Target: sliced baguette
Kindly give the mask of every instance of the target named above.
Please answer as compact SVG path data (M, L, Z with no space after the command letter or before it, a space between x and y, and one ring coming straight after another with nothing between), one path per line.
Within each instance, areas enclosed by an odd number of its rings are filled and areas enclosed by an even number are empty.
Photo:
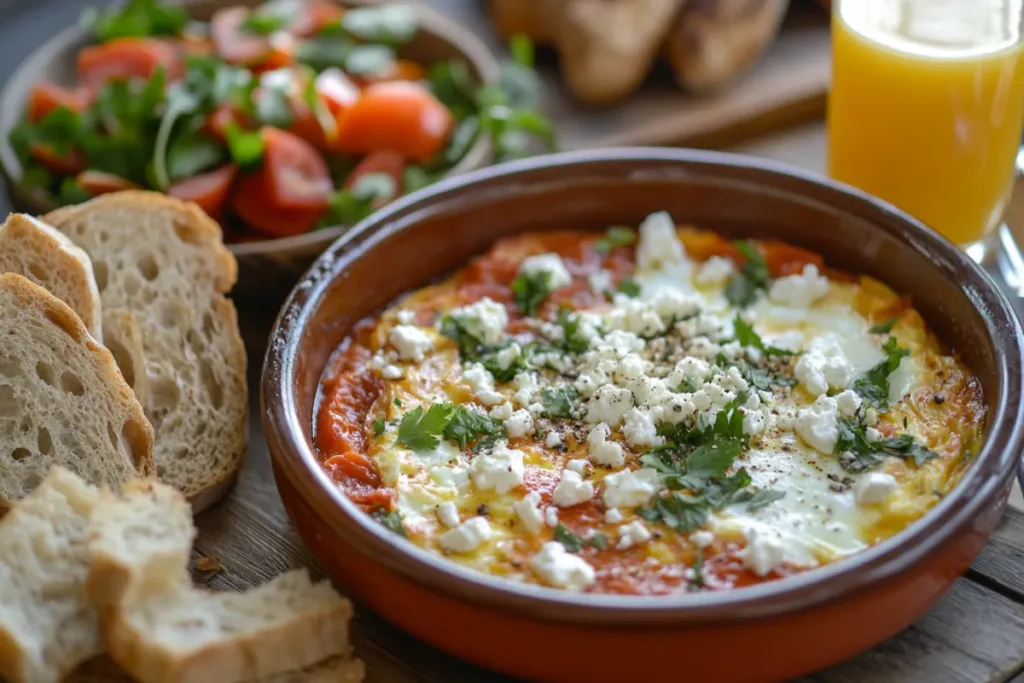
M284 574L264 585L244 593L217 593L191 588L161 593L105 611L103 629L110 657L141 683L238 683L251 679L260 679L313 665L328 658L349 653L348 627L352 606L325 582L314 586L304 569Z
M307 668L274 675L260 679L251 680L245 683L361 683L365 676L365 665L361 660L342 657L333 657L324 662ZM107 657L99 657L90 661L78 669L67 679L66 683L134 683L134 680Z
M81 319L92 336L102 342L101 303L90 260L85 252L57 230L39 220L24 214L11 214L0 228L0 273L16 273L43 287L69 306Z
M220 498L228 490L240 466L245 451L247 399L245 377L246 358L233 305L223 296L236 281L237 264L222 243L220 228L196 206L153 192L129 191L104 195L81 205L60 209L43 217L90 255L105 308L129 310L141 328L148 387L146 409L156 431L155 460L159 477L187 495L196 514Z
M120 497L105 491L95 508L90 521L89 542L91 568L87 589L90 599L98 605L108 605L137 600L144 596L191 585L188 566L190 552L196 533L189 504L177 490L154 481L136 480L123 485Z
M84 588L89 570L87 534L88 518L99 497L99 491L66 469L54 467L36 489L22 500L0 523L0 677L11 683L56 683L82 662L102 651L97 613L86 597Z
M126 385L110 352L95 341L71 309L43 288L16 274L0 274L0 419L0 515L21 499L42 481L53 464L63 466L92 483L118 488L123 481L152 472L152 429L131 389Z
M104 344L112 353L125 381L133 390L140 403L145 407L148 396L148 381L145 366L142 334L138 324L130 312L124 309L109 309L103 311L102 319Z

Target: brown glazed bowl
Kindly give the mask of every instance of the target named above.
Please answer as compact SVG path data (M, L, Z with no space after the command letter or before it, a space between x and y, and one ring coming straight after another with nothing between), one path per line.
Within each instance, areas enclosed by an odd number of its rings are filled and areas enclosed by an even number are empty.
M747 157L677 149L635 148L553 155L494 167L443 182L394 203L357 226L330 247L291 294L272 333L262 379L263 418L279 491L300 535L332 575L359 601L425 642L480 665L536 681L662 681L670 671L701 682L778 681L838 662L902 630L935 603L976 556L1004 510L1022 446L1022 332L1006 299L984 273L949 242L891 206L826 179ZM768 583L725 592L656 597L578 594L509 582L464 569L413 546L360 512L318 467L311 436L319 379L330 354L357 322L408 291L457 268L499 238L527 231L578 229L600 231L617 224L635 225L655 210L667 210L679 221L715 229L730 237L777 238L822 253L830 265L876 277L908 295L939 337L958 351L982 382L988 410L986 442L956 489L923 518L893 538L831 565Z
M76 54L91 41L79 27L72 27L61 32L38 47L16 70L0 94L0 166L11 205L17 210L39 215L58 207L45 196L20 188L21 166L8 141L9 132L21 121L32 86L42 79L68 84L74 79ZM335 226L292 237L228 244L239 265L239 280L232 296L251 297L277 294L280 300L317 257L350 226ZM410 3L417 15L420 28L413 40L399 50L400 56L426 64L453 59L462 59L481 83L497 84L499 76L498 61L475 36L453 20L420 4ZM493 157L490 141L481 136L462 159L447 175L452 176L488 165ZM229 6L257 6L262 0L186 0L184 3L193 19L208 21L217 10ZM374 0L335 0L345 7L381 4Z

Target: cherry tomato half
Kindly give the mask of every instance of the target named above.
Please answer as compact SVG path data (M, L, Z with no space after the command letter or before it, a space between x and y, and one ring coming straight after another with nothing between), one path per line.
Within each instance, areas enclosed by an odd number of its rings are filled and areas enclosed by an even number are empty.
M94 91L110 80L137 78L149 79L159 66L163 66L169 79L177 78L182 72L183 64L177 48L171 43L159 39L129 37L115 39L103 44L84 48L77 54L77 68L80 79L89 88Z
M314 227L322 214L323 210L284 209L274 203L264 183L264 174L260 173L240 178L231 201L231 207L238 217L251 228L269 237L285 237L305 233Z
M105 172L93 170L85 170L76 177L77 182L88 192L93 195L97 195L138 188L137 184L127 179L117 175Z
M297 99L292 103L294 119L288 131L298 136L319 150L328 151L335 147L337 138L336 121L338 116L357 102L359 98L359 87L337 68L330 68L319 74L315 82L316 91L332 117L331 122L336 126L331 131L325 131L324 126L306 102Z
M328 207L333 191L333 186L327 165L320 153L311 145L294 134L272 127L264 127L261 132L264 144L263 166L260 173L265 176L265 186L274 204L283 209L323 210Z
M352 154L366 154L373 151L392 150L416 161L425 161L436 155L445 146L454 124L450 110L421 84L405 81L372 83L364 90L361 99L338 118L338 150Z
M222 167L184 179L170 186L167 191L168 195L181 199L194 202L210 217L216 219L220 217L231 187L237 173L237 166L229 164Z
M329 0L308 0L298 16L287 29L298 37L305 37L315 34L324 28L339 21L345 12L342 8Z
M263 36L245 31L243 25L249 15L249 9L244 7L229 7L216 12L211 19L210 32L215 52L228 63L247 65L260 62L270 49L269 41Z
M51 146L41 143L32 145L30 149L31 155L44 166L53 172L64 175L76 174L85 169L86 159L80 150L72 148L63 154L58 154Z
M27 113L29 120L33 122L40 120L56 108L63 107L75 112L81 111L88 106L89 98L85 93L74 91L46 81L42 81L35 84L30 92Z
M406 164L405 160L398 152L388 151L378 151L368 155L358 163L345 180L345 187L349 189L355 186L362 177L372 174L382 173L389 175L394 183L395 192L390 199L377 199L374 203L374 208L379 208L403 194L403 174Z

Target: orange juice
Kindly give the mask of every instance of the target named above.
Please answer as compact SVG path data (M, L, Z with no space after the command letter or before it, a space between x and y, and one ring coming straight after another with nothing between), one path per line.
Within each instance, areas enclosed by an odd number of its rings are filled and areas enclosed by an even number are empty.
M1012 190L1014 162L1024 123L1024 51L1021 46L1022 0L845 0L833 4L833 81L829 104L829 174L899 206L959 245L975 242L1000 223Z

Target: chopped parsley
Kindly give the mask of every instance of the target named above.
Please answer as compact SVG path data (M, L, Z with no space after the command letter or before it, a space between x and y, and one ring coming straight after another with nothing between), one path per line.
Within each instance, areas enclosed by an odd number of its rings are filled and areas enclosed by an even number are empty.
M762 352L767 356L787 356L794 355L790 351L775 347L766 345L750 323L744 320L741 316L737 314L734 319L734 338L741 346L754 348Z
M874 325L868 329L870 334L889 334L897 321L898 321L898 316L894 316L887 321Z
M397 510L389 511L383 507L379 507L370 515L373 519L391 531L403 537L408 537L402 522L402 514Z
M502 422L476 411L471 410L462 406L455 406L452 410L449 422L444 426L443 435L445 439L454 443L464 450L479 443L490 442L505 435L505 429Z
M486 353L490 349L484 345L482 341L470 332L463 321L458 316L446 315L441 319L441 333L458 344L461 358L465 361L476 361L482 353Z
M913 436L906 434L884 438L872 442L867 439L865 426L855 418L844 418L839 420L839 435L834 452L840 455L840 463L846 470L854 473L867 471L881 464L886 456L894 456L906 459L912 458L918 467L931 459L937 457L937 453L914 441Z
M407 447L414 451L429 451L435 449L439 445L441 437L452 418L454 408L449 404L434 404L425 413L422 406L418 406L404 415L399 425L396 443Z
M852 385L852 389L858 394L871 406L880 411L888 410L890 388L889 377L898 367L903 358L911 355L909 350L899 346L896 338L890 336L881 349L887 357L870 369Z
M629 297L636 297L640 295L641 291L640 285L631 277L627 277L619 283L617 290Z
M719 353L716 361L718 365L724 368L731 366L736 367L748 385L762 391L770 391L772 387L776 386L780 387L795 386L797 382L795 378L782 376L773 374L769 369L742 361L732 361L723 354ZM692 393L697 387L680 389Z
M382 419L375 419L372 424L373 432L375 436L379 436L383 434L385 430L385 421Z
M583 549L584 545L583 539L561 524L556 526L553 535L553 539L563 545L568 552L573 553L578 553Z
M563 339L560 345L561 349L568 353L575 354L580 354L585 352L589 347L589 341L579 334L579 329L581 321L581 317L577 314L573 313L564 308L559 311L556 322L563 330Z
M478 359L483 365L494 377L498 382L508 382L521 372L529 369L529 357L535 345L526 345L521 347L519 352L504 367L499 360L499 355L512 344L499 348L490 350L480 355Z
M694 573L694 577L691 583L692 587L696 590L702 589L705 585L704 574L703 549L698 546L695 560L692 569Z
M758 291L767 289L770 277L766 262L756 247L750 241L739 241L734 243L745 259L742 269L732 275L727 283L725 290L725 295L729 303L737 307L744 308L755 303Z
M538 271L519 275L511 282L510 287L514 295L516 305L528 316L536 316L541 305L547 298L551 291L551 273L547 271Z
M606 254L618 247L632 245L636 240L636 234L634 230L624 227L610 227L606 233L605 237L599 240L594 243L594 249L600 254Z
M570 419L573 415L574 405L579 397L579 393L574 387L566 386L565 387L544 389L541 393L541 403L548 417Z
M606 550L608 547L608 539L606 535L597 533L587 539L586 543L600 551Z

